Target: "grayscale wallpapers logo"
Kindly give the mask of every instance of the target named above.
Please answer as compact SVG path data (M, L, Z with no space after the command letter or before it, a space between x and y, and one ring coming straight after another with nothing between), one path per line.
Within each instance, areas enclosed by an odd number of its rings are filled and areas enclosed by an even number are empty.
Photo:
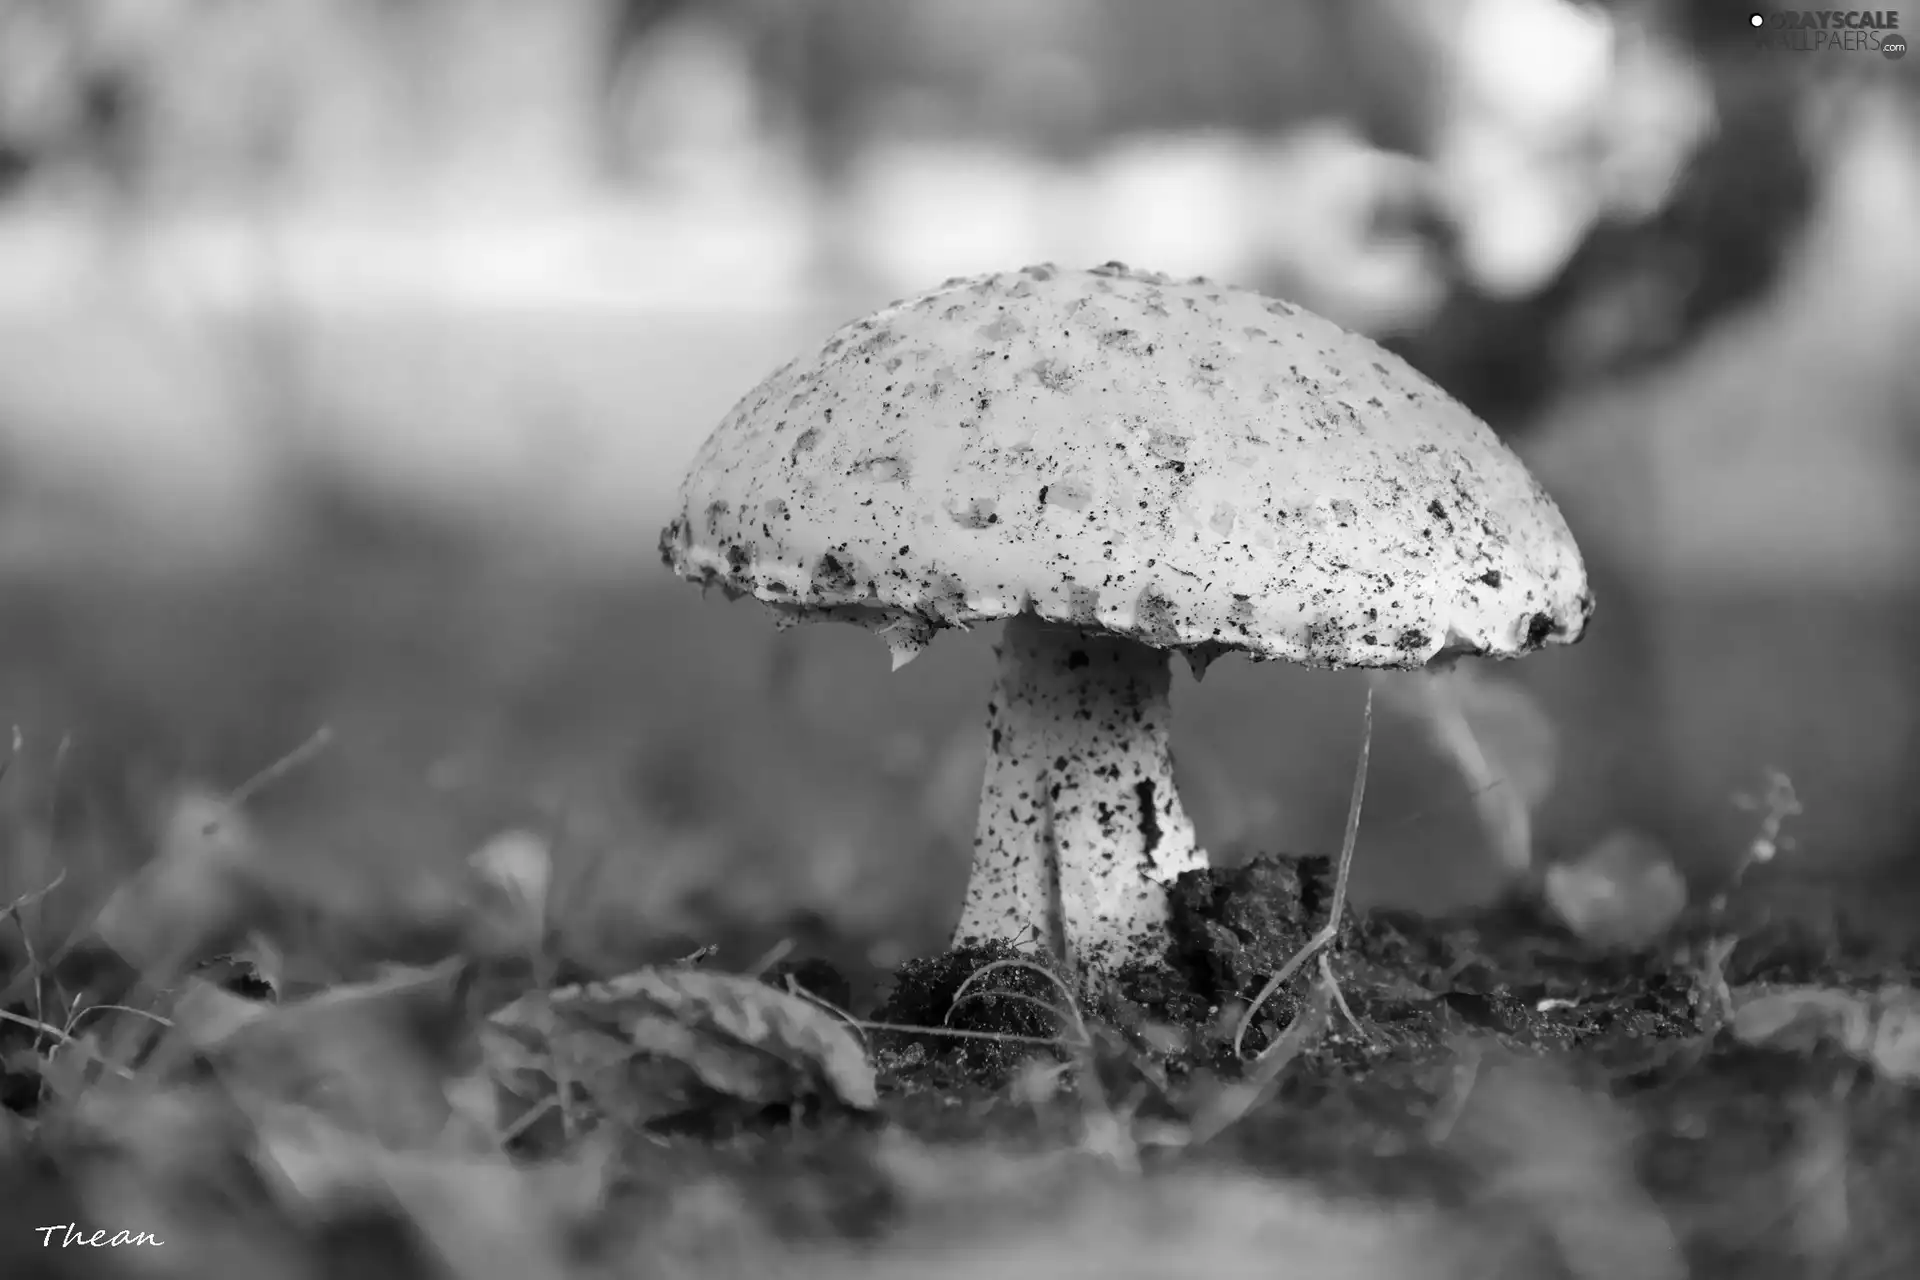
M1747 20L1754 31L1753 48L1805 52L1877 52L1891 61L1904 57L1908 41L1900 29L1900 12L1892 10L1781 10L1770 13L1752 11Z

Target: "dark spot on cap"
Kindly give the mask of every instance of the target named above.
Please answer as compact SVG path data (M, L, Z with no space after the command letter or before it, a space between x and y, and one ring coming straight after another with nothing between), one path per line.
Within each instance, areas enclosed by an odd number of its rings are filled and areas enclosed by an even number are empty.
M949 513L955 524L968 529L979 529L998 523L998 515L993 509L997 501L992 498L974 498L962 504L949 506Z
M831 552L821 554L815 564L814 575L817 586L831 592L851 591L856 586L856 577L852 570Z
M866 475L881 481L907 482L911 475L910 464L896 454L863 457L856 461L848 475Z
M1479 580L1489 587L1497 589L1502 585L1503 578L1499 570L1493 569L1481 575Z
M1140 807L1139 826L1143 841L1143 853L1151 860L1162 838L1155 805L1155 782L1151 779L1143 779L1134 786Z
M1533 615L1529 622L1526 642L1529 647L1536 647L1544 643L1547 638L1559 630L1551 617L1542 611Z
M809 427L796 438L793 448L793 454L809 451L816 445L819 437L819 432L817 428Z
M1427 512L1435 518L1444 522L1449 519L1446 509L1438 499L1433 499L1428 505Z
M1426 648L1429 638L1426 633L1418 629L1409 629L1402 632L1395 642L1395 648L1404 652L1414 652Z
M732 544L727 549L726 556L729 567L737 575L745 572L750 562L750 555L744 547L738 544Z

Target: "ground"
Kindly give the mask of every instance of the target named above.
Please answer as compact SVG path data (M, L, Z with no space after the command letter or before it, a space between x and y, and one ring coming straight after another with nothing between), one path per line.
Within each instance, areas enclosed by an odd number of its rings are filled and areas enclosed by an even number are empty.
M1902 1209L1920 1197L1920 1114L1904 992L1919 959L1901 905L1759 868L1721 905L1705 898L1667 939L1637 954L1588 949L1526 898L1440 916L1356 911L1328 956L1350 1022L1314 965L1260 1008L1233 1049L1249 1000L1325 917L1327 850L1285 850L1182 880L1170 966L1066 998L1029 949L941 955L937 943L965 862L927 815L938 761L881 749L913 723L962 724L986 678L967 658L893 705L816 718L761 642L672 619L648 591L587 590L532 569L477 568L459 548L363 527L356 543L237 583L89 580L15 585L0 604L0 682L22 735L5 780L7 1021L0 1029L0 1270L20 1275L131 1275L136 1262L177 1275L889 1275L1249 1273L1290 1262L1304 1273L1362 1276L1896 1276L1920 1261L1920 1238ZM523 954L497 876L476 889L465 855L516 826L551 858L550 930ZM448 1149L453 1086L478 1074L532 1087L492 1093L486 1142ZM64 1223L165 1237L162 1246L45 1244L37 1229ZM231 804L225 794L326 723L334 736ZM594 995L575 984L638 970L656 987ZM548 1009L502 1038L501 1005ZM113 1002L170 1020L110 1009L67 1021L74 1002ZM544 1114L529 1101L545 1082L570 1100Z

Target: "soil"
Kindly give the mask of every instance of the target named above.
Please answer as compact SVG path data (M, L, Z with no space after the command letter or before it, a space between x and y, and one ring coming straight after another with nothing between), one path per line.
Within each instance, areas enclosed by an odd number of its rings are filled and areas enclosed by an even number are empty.
M815 1099L754 1114L718 1111L656 1126L617 1162L612 1205L595 1230L659 1241L687 1231L689 1188L724 1187L735 1218L768 1247L871 1248L924 1220L926 1193L902 1182L898 1145L1011 1160L1076 1152L1084 1166L1072 1184L1037 1179L1019 1195L1037 1213L1101 1177L1100 1117L1146 1176L1214 1174L1279 1178L1352 1203L1419 1206L1509 1241L1505 1274L1624 1275L1604 1237L1637 1234L1635 1213L1673 1235L1693 1277L1912 1275L1920 1233L1906 1207L1920 1203L1920 1094L1836 1049L1742 1045L1724 1026L1721 983L1805 983L1863 993L1911 977L1914 957L1836 917L1801 919L1754 901L1697 913L1662 948L1629 954L1590 949L1525 900L1438 921L1397 913L1349 914L1328 956L1351 1020L1325 1002L1310 1006L1316 967L1265 1003L1247 1030L1243 1053L1258 1055L1300 1018L1327 1017L1262 1091L1232 1094L1256 1067L1234 1055L1233 1036L1249 1002L1323 921L1329 895L1325 860L1261 858L1240 867L1189 873L1175 888L1170 966L1074 995L1031 951L999 944L911 961L893 972L878 1007L855 1012L880 1078L878 1111L856 1112ZM412 1256L404 1222L332 1222L318 1247L329 1256ZM848 1007L858 987L819 959L773 968L764 980ZM39 1219L74 1220L61 1171L26 1177L30 1156L3 1163ZM31 1113L38 1089L14 1056L0 1094L10 1111ZM1238 1095L1230 1122L1196 1134L1197 1116ZM1741 937L1715 971L1713 939Z
M1536 1125L1549 1157L1569 1140L1553 1115L1528 1115L1528 1098L1551 1110L1603 1098L1601 1126L1620 1136L1618 1177L1641 1187L1677 1231L1693 1276L1896 1275L1920 1258L1920 1230L1899 1206L1920 1204L1920 1095L1833 1049L1762 1049L1736 1043L1720 1024L1705 944L1730 926L1727 911L1696 913L1664 948L1631 954L1592 950L1524 899L1445 920L1383 912L1346 919L1330 965L1357 1025L1340 1018L1283 1071L1275 1087L1209 1142L1143 1149L1147 1168L1227 1168L1304 1179L1327 1193L1423 1205L1478 1206L1514 1195L1515 1126ZM1059 987L1036 969L1036 956L1004 945L934 956L901 966L872 1022L1021 1038L995 1041L893 1030L871 1031L882 1082L881 1126L816 1117L740 1140L731 1157L762 1186L779 1231L805 1236L883 1231L892 1199L873 1159L879 1131L895 1127L930 1143L1043 1149L1076 1140L1090 1101L1079 1062L1091 1061L1104 1104L1175 1123L1245 1068L1234 1062L1230 1033L1239 1012L1323 920L1328 880L1325 860L1261 858L1241 867L1186 875L1175 891L1173 966L1085 998L1083 1014L1095 1030L1091 1056L1031 1042L1072 1035ZM1862 992L1913 970L1910 955L1835 918L1810 924L1755 906L1720 976L1730 983L1812 983ZM1299 980L1261 1009L1244 1049L1254 1055L1301 1011ZM1843 1229L1823 1243L1819 1186L1823 1169L1846 1186ZM1530 1092L1514 1063L1547 1062L1566 1091ZM1039 1097L1026 1084L1060 1063L1056 1091ZM831 1175L795 1181L772 1171L797 1166ZM953 1006L963 983L984 994ZM838 977L816 966L812 981Z

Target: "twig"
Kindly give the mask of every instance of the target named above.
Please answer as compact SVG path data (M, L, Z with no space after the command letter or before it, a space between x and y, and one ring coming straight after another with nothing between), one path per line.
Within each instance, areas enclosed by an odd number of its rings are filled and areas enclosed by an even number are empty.
M1071 1026L1075 1021L1067 1011L1031 994L1014 991L999 991L973 990L956 995L948 1011L947 1018L949 1022L954 1013L966 999L985 1000L1002 998L1036 1007L1050 1014L1061 1024Z
M500 1132L498 1139L500 1146L505 1147L523 1134L549 1112L561 1106L560 1095L556 1092L546 1096L532 1105L508 1127Z
M1364 705L1362 740L1356 767L1328 922L1268 981L1246 1010L1236 1029L1232 1047L1235 1058L1244 1057L1243 1047L1245 1035L1263 1004L1301 969L1307 961L1338 938L1342 925L1351 866L1364 799L1369 766L1373 715L1373 693L1369 688Z
M1018 995L1013 992L975 992L972 988L989 974L1001 969L1018 969L1032 972L1051 983L1060 991L1075 1028L1085 1036L1087 1029L1071 989L1060 976L1043 965L1020 959L1001 959L987 963L971 973L956 992L949 1009L949 1018L953 1007L970 995ZM1028 999L1061 1015L1049 1005L1029 995Z
M237 809L246 803L251 797L307 763L332 744L333 734L331 727L323 724L302 743L243 782L227 796L227 805Z
M44 1019L46 1014L46 978L50 978L57 993L64 997L65 993L60 988L57 966L73 945L72 938L56 950L54 957L43 964L36 953L23 915L17 920L23 941L34 998L35 1015ZM71 734L63 733L56 747L49 775L45 829L48 855L57 857L58 805L72 744ZM13 995L0 995L0 1004L11 1002ZM55 885L64 877L64 867L60 876L55 878Z
M1318 966L1321 977L1330 991L1334 1005L1354 1030L1365 1040L1371 1043L1373 1039L1372 1033L1353 1013L1333 973L1328 952L1322 951L1318 958Z
M977 1031L945 1027L891 1023L860 1019L849 1019L849 1024L857 1028L871 1031L918 1035L1048 1047L1091 1048L1091 1041L1074 1042L1060 1037L1042 1037L1003 1032Z
M836 1016L853 1030L863 1049L871 1051L868 1037L851 1012L800 985L791 973L784 977L788 992Z
M1083 1098L1088 1105L1084 1118L1088 1148L1103 1151L1117 1165L1130 1172L1139 1171L1138 1147L1106 1092L1093 1055L1094 1040L1072 990L1061 976L1045 966L1019 959L994 960L974 971L962 984L949 1008L948 1017L961 1000L972 995L1003 995L1025 1000L1060 1016L1060 1012L1039 998L1013 992L982 992L973 988L989 974L999 969L1024 969L1035 973L1059 990L1079 1039L1076 1061Z
M1440 746L1466 780L1478 821L1491 832L1506 870L1511 874L1524 873L1532 863L1531 815L1524 799L1497 773L1461 704L1458 672L1428 673L1421 682L1421 703Z
M174 1025L173 1021L157 1013L122 1004L112 1003L103 1003L82 1006L74 1010L67 1023L69 1032L88 1014L104 1010L124 1013L149 1020L163 1027L171 1029Z
M1224 1090L1188 1124L1187 1145L1202 1145L1251 1112L1268 1094L1283 1069L1323 1035L1331 1021L1332 987L1318 983L1295 1019L1256 1059L1245 1080Z
M68 872L67 867L62 867L51 881L39 889L31 891L0 907L0 919L19 918L24 927L24 910L37 904L59 887L66 879ZM30 948L30 940L23 939Z
M795 941L790 937L783 937L771 947L753 964L744 971L745 976L757 978L763 975L787 958L795 950Z
M135 1078L130 1070L111 1061L86 1043L48 1023L0 1008L0 1021L11 1022L36 1031L40 1036L53 1039L62 1047L71 1047L79 1050L123 1079L131 1081Z

